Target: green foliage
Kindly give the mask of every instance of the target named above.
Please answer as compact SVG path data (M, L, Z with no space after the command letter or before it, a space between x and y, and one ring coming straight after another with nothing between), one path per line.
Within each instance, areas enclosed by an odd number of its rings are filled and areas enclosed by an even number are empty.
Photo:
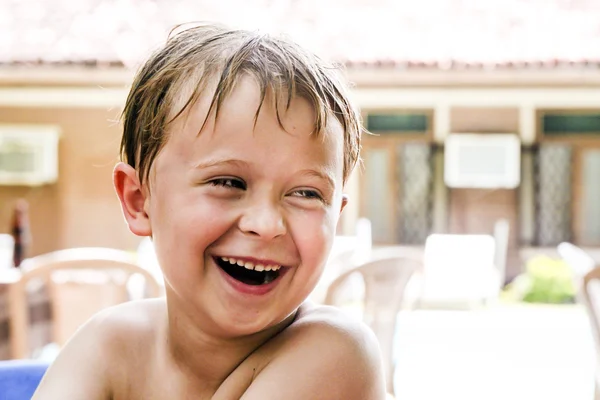
M533 303L547 303L552 304L573 303L576 289L573 282L572 273L568 265L563 260L541 255L532 258L527 263L525 272L517 277L506 288L505 296L515 300Z

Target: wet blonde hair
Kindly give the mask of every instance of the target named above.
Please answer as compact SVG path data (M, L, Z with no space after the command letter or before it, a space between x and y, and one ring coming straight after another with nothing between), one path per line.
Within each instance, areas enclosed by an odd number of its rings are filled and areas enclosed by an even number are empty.
M207 90L208 81L216 81L217 85L213 93L207 117L213 112L216 118L222 105L241 76L250 75L257 81L261 94L261 101L256 113L256 118L268 93L272 92L280 125L280 102L287 108L294 97L302 97L310 102L316 113L314 133L319 135L327 126L328 120L332 115L338 120L344 130L344 154L343 177L345 182L359 159L360 140L363 130L360 115L348 97L347 90L334 67L326 64L317 57L291 41L247 30L233 30L221 25L209 24L197 24L171 35L164 46L153 53L136 75L125 105L122 116L124 128L121 145L121 159L137 169L141 183L147 180L153 161L167 140L168 125L176 119Z

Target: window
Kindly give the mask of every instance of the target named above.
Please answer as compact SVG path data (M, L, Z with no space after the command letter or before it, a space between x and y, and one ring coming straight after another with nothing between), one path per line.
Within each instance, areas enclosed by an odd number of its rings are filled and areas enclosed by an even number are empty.
M555 246L564 241L568 241L580 246L600 246L600 208L597 203L600 195L600 146L574 145L567 143L543 143L534 149L530 149L523 155L523 181L519 190L520 202L519 210L521 221L520 238L521 244L546 247Z
M370 219L372 226L372 236L374 244L424 244L426 238L431 232L433 220L433 196L434 176L433 147L427 143L411 142L377 146L368 146L363 150L364 172L361 193L362 207L361 216Z
M536 191L535 196L536 216L536 246L553 247L564 241L571 241L572 227L571 205L572 197L572 170L573 152L572 146L568 145L551 143L541 145L535 155L535 173Z
M600 108L583 108L581 109L543 109L537 111L537 135L539 142L539 149L536 155L535 197L536 210L535 245L557 245L561 241L570 241L579 246L600 246L600 210L597 205L600 192L600 127Z
M581 215L580 219L581 223L580 238L580 242L589 245L600 245L600 208L598 204L600 197L600 149L590 149L583 152L581 161L582 167L579 172L581 173L580 179L582 192L580 197Z
M574 111L561 112L555 111L545 111L541 113L540 124L540 130L543 135L547 137L580 135L587 136L596 136L600 137L600 110L578 111Z
M367 115L366 122L366 127L370 132L378 134L414 134L427 135L431 130L431 113L421 112L372 112Z
M371 222L372 226L372 239L374 243L393 243L395 240L394 229L394 212L395 188L392 184L396 181L393 176L394 172L391 168L393 155L389 149L383 148L366 148L363 155L365 168L364 183L362 196L364 207L363 212L363 216L368 218Z

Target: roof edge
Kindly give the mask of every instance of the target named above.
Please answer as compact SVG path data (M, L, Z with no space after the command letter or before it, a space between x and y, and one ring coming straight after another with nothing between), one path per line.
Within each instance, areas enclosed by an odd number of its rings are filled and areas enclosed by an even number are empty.
M489 70L477 69L450 70L432 69L400 69L393 67L351 67L347 66L344 70L347 77L355 86L366 87L516 87L563 87L600 86L600 69L592 68L552 68L538 69L534 68L512 69L493 69Z
M495 69L488 70L480 69L452 69L448 70L420 68L403 69L394 67L374 66L344 66L343 70L348 79L357 87L505 87L577 87L600 86L600 68L551 68ZM122 66L94 67L78 65L46 65L34 66L0 65L0 86L10 87L129 87L136 71Z
M25 66L13 64L9 65L0 65L0 86L33 86L37 87L54 86L62 86L66 87L77 86L87 87L93 86L121 87L130 85L133 79L135 71L118 65L101 67L94 66L74 65L55 65Z

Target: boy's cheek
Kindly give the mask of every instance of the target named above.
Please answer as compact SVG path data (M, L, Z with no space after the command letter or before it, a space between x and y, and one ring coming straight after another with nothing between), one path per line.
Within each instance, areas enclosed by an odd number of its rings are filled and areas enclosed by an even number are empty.
M227 232L236 221L236 213L232 210L225 207L216 207L210 204L210 200L206 200L180 206L172 209L164 219L168 220L169 230L174 233L181 232L173 236L180 243L189 240L195 242L194 246L207 246L216 241Z
M297 221L297 223L291 232L295 242L298 247L300 252L306 256L310 254L326 256L333 242L333 238L335 234L335 229L337 222L337 214L333 213L327 213L325 217L315 218L306 217Z

